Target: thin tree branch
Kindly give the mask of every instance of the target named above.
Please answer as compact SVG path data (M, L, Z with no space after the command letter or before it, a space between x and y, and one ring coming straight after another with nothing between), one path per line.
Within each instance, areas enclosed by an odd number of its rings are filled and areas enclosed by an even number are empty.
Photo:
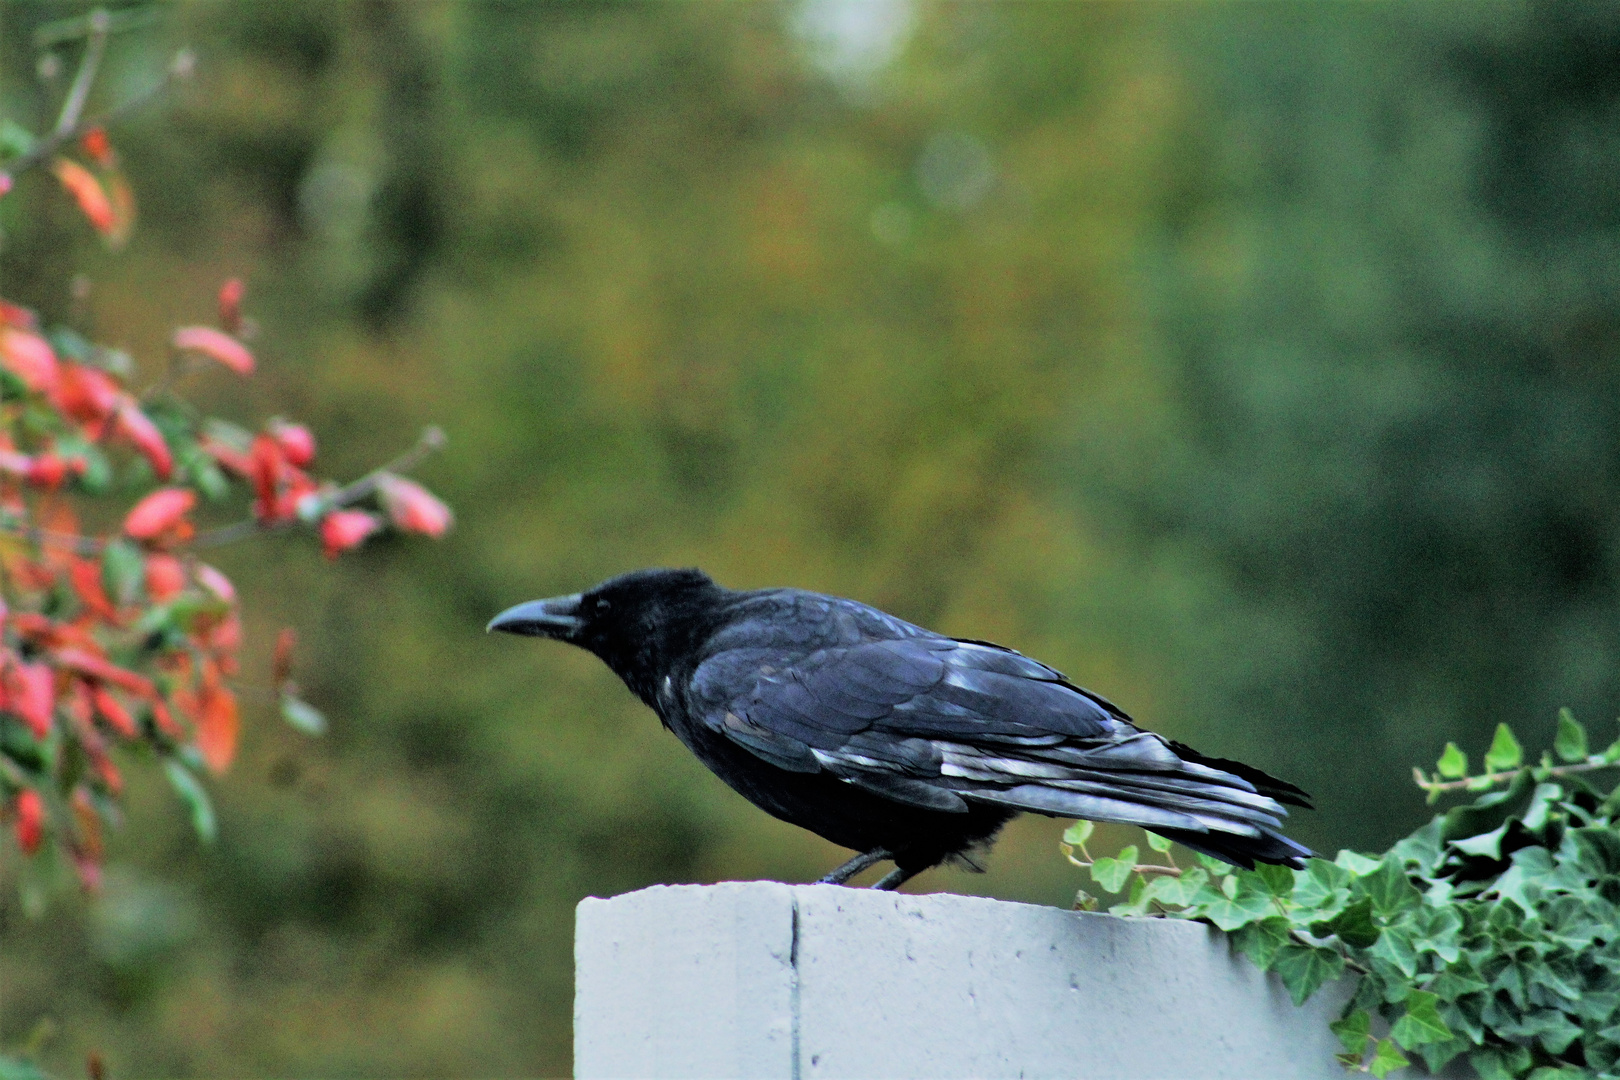
M29 150L6 163L0 173L14 177L42 163L64 145L71 142L92 128L105 126L154 99L178 79L189 78L195 67L195 56L188 50L182 50L175 55L164 78L132 96L110 110L89 119L80 117L66 130L55 130L39 138Z
M431 454L445 445L446 439L441 428L431 426L425 429L415 445L391 461L332 493L322 501L323 512L357 502L373 494L385 475L409 471ZM201 533L192 541L191 546L199 549L226 545L258 535L280 532L299 525L299 521L261 522L254 519L237 522Z
M80 120L91 88L105 51L109 28L109 14L103 9L96 9L88 15L89 34L77 74L65 99L52 133L60 139L75 130Z
M409 471L446 444L446 436L438 426L429 426L423 432L416 444L390 461L334 492L323 500L323 511L352 504L372 495L385 475ZM0 525L0 535L17 537L33 543L52 546L86 556L97 555L105 549L107 541L81 535L56 532L31 526ZM198 534L188 546L200 548L216 547L257 536L283 532L303 523L299 521L260 522L254 518L218 527Z

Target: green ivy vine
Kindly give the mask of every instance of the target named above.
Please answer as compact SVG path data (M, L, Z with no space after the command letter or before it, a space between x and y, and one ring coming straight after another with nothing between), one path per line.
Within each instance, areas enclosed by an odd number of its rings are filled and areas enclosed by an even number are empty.
M1376 858L1342 850L1333 861L1312 858L1301 871L1271 865L1245 871L1203 856L1189 866L1176 864L1168 841L1149 832L1146 845L1163 860L1144 860L1136 844L1107 857L1090 856L1091 822L1078 822L1064 834L1064 851L1104 891L1126 897L1106 910L1113 914L1203 920L1230 934L1233 946L1263 970L1275 971L1297 1005L1346 972L1358 977L1357 991L1332 1029L1345 1048L1339 1059L1350 1069L1382 1077L1417 1056L1432 1072L1462 1055L1485 1080L1592 1076L1620 1080L1620 789L1594 787L1593 776L1620 763L1620 739L1600 754L1589 751L1586 731L1568 710L1561 710L1554 749L1529 765L1511 729L1500 724L1478 775L1469 775L1467 755L1449 742L1432 775L1414 770L1431 803L1450 794L1473 795L1472 801L1447 810ZM1095 911L1099 901L1082 890L1075 907Z

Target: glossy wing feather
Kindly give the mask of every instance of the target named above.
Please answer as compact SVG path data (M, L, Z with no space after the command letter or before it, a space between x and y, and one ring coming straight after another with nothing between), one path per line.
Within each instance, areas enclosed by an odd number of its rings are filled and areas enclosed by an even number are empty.
M1294 862L1309 852L1281 836L1282 801L1299 802L1303 793L1254 769L1200 755L1135 726L1116 706L1067 682L1053 669L1000 646L938 637L891 619L877 625L828 605L820 611L817 634L776 635L762 648L759 635L727 634L742 647L717 649L698 667L689 684L694 711L704 723L775 766L799 772L823 769L851 784L904 804L950 813L977 801L1053 815L1132 824L1169 832L1201 849L1245 864L1257 858Z

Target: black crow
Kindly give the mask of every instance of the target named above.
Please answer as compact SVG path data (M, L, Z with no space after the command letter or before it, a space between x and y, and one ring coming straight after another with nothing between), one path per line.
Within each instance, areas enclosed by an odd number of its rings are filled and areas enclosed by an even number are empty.
M792 589L729 591L696 569L649 569L618 576L583 593L520 604L495 617L488 629L558 639L587 649L602 659L704 764L739 793L766 812L861 853L822 880L840 884L883 859L897 867L874 887L892 889L917 873L985 844L1019 811L1142 826L1193 849L1247 868L1259 861L1300 867L1311 852L1280 833L1283 803L1309 807L1305 793L1252 767L1203 755L1134 725L1122 710L1033 659L989 642L944 637L852 600Z

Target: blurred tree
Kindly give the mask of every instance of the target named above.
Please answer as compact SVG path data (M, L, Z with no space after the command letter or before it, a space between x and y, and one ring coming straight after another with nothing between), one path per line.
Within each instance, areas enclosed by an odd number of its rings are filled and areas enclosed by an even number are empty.
M1613 716L1620 687L1620 265L1620 15L1611 4L1531 4L1209 8L1178 24L1200 94L1185 121L1179 180L1164 208L1160 312L1189 423L1160 483L1131 493L1158 528L1205 553L1234 605L1214 608L1202 662L1188 671L1188 712L1269 749L1274 766L1323 797L1308 837L1379 848L1418 819L1420 792L1390 786L1445 739L1483 749L1496 722L1513 721L1546 742L1561 704L1592 720Z
M1169 434L1168 394L1133 301L1132 254L1149 222L1175 89L1153 20L1125 7L894 7L895 67L810 63L803 8L767 5L272 3L181 5L126 58L129 71L167 39L192 42L201 58L196 93L129 126L128 171L154 194L120 264L48 251L29 216L8 216L0 267L25 302L68 315L68 266L90 266L87 318L130 327L136 353L227 272L247 277L277 357L248 404L307 415L318 435L341 429L329 466L347 472L432 417L449 429L450 451L423 474L462 514L441 551L363 550L332 579L300 550L278 546L223 563L261 613L247 625L248 664L284 621L310 628L304 691L333 717L331 738L312 750L274 732L248 732L234 781L219 797L220 845L200 853L138 786L105 895L58 922L24 925L4 906L0 1039L17 1040L42 1013L59 1019L62 1072L102 1046L115 1073L555 1075L567 1072L572 906L582 894L729 876L810 877L830 856L816 839L761 817L684 755L610 677L564 652L484 639L481 624L502 605L649 563L700 563L733 585L793 584L854 594L947 630L998 637L1062 665L1155 719L1159 589L1182 571L1117 543L1123 522L1082 504L1093 475L1137 471ZM1063 901L1073 887L1046 822L1008 837L989 883L941 876L932 883ZM28 27L77 5L17 9L0 86L21 105L33 94ZM172 311L144 309L136 274L173 279Z

